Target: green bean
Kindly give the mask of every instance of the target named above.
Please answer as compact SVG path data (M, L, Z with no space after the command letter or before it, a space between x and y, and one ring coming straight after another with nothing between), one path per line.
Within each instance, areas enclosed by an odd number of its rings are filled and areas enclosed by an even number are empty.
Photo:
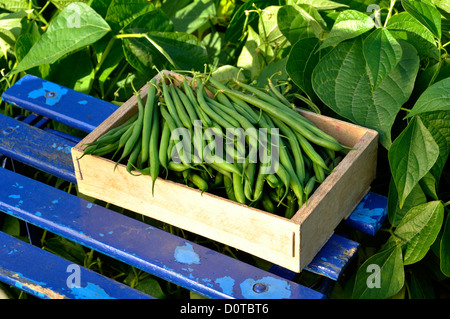
M263 192L265 180L265 176L262 172L262 169L261 164L258 169L258 172L253 193L253 201L257 201L260 199Z
M318 145L338 151L343 149L344 147L340 144L332 137L322 131L318 130L319 132L312 133L304 124L306 119L297 112L293 110L285 108L283 109L277 108L272 104L270 104L266 101L256 97L245 94L241 92L235 91L226 87L221 90L227 95L245 101L261 109L271 115L283 121L294 130L302 134L305 138ZM211 77L210 80L215 86L216 81Z
M122 135L132 124L138 117L138 115L136 112L131 118L121 125L117 127L112 129L106 133L99 137L95 143L112 143L118 140Z
M274 124L278 127L288 140L291 150L295 164L295 172L298 178L299 182L303 184L305 179L305 165L303 160L303 156L295 134L290 128L281 121L275 118L273 120Z
M190 119L191 123L193 123L197 120L199 120L199 118L195 109L190 100L187 96L179 87L175 86L174 88L176 91L181 101L187 112Z
M231 176L225 175L224 176L224 187L228 198L233 201L237 201L235 195L234 196L233 184L233 180Z
M124 146L122 154L120 158L116 163L115 167L113 168L115 169L118 163L123 159L130 154L139 138L142 132L142 128L144 112L144 108L140 94L137 94L138 108L138 118L134 124L132 132L130 136L127 140Z
M119 142L114 142L116 143L107 144L103 146L98 148L93 152L90 154L97 156L103 156L108 154L117 149L118 143Z
M233 127L230 123L215 112L210 107L206 102L204 94L206 94L204 90L204 87L200 79L197 79L197 87L198 85L197 94L197 99L199 104L201 108L210 118L221 126L225 128L229 128Z
M154 113L152 117L153 123L152 123L150 140L149 144L149 148L150 168L152 180L152 195L154 195L154 188L156 180L159 174L160 168L159 155L158 148L160 128L160 123L159 112L158 108L154 108Z
M317 153L313 147L302 135L297 132L296 136L299 143L306 155L310 158L313 163L315 163L323 168L323 169L328 170L328 167L322 157Z
M271 213L275 213L276 209L276 208L269 196L265 194L263 194L263 197L261 203L263 207L266 211Z
M169 145L170 137L171 132L170 131L168 124L167 124L164 119L163 129L162 130L159 149L158 151L159 161L161 165L166 171L167 174L168 163L167 165L168 160L167 151Z
M165 81L162 81L163 93L163 98L168 111L168 112L173 119L175 123L175 127L179 128L183 127L183 125L178 115L178 113L174 103L170 95L169 89Z
M235 197L237 201L238 202L242 204L246 204L246 200L242 183L240 175L233 173L233 188Z
M287 100L285 96L281 94L281 93L274 85L270 78L267 78L269 86L270 89L281 103L286 104L284 105L290 108L291 107L291 103Z
M276 188L280 186L281 184L281 182L279 178L274 174L266 174L266 176L265 178L268 184L271 188Z
M142 138L139 138L134 147L127 162L126 168L127 172L131 174L133 167L135 167L135 164L139 155L141 152Z
M316 177L314 176L312 176L308 181L305 186L304 188L304 192L307 199L309 196L313 191L316 181Z
M316 177L316 181L320 183L322 183L325 179L325 173L323 168L317 164L318 163L313 162L313 169Z
M192 122L180 98L174 85L171 85L169 89L172 99L173 102L177 111L178 117L179 117L181 122L184 126L185 127L191 129L192 127Z
M198 103L198 101L194 94L193 90L192 89L189 85L184 77L183 78L183 87L186 95L191 102L194 109L198 115L199 118L204 126L209 127L213 124L211 120L207 114L202 110Z
M178 128L176 125L174 118L172 118L168 111L163 106L159 109L161 110L161 114L165 120L169 127L171 132L173 132ZM188 164L190 163L190 157L189 159L187 155L181 148L180 143L176 143L178 144L175 144L178 155L183 163ZM169 147L168 152L172 152L171 155L173 155L172 149L171 150L170 143L169 142ZM187 142L183 140L182 143L184 144ZM172 137L170 141L173 141ZM185 147L182 149L186 149ZM173 156L168 156L171 157Z
M251 201L253 201L253 192L254 178L256 171L257 166L256 163L249 163L246 168L245 172L244 173L244 194L247 199Z
M141 144L142 152L142 159L141 157L142 162L146 162L148 158L149 152L149 145L151 132L152 118L153 114L153 110L155 106L156 84L156 79L153 78L150 82L148 91L147 98L144 109L144 114L142 128L142 146Z
M213 111L217 113L227 121L231 124L231 127L239 127L239 122L231 116L230 115L228 110L233 111L220 103L206 96L205 95L205 99L208 104ZM229 127L224 127L227 128Z
M296 211L296 203L295 196L292 196L292 195L290 192L287 197L287 209L286 209L284 217L289 219L292 218Z
M191 173L188 175L188 179L199 189L200 189L202 193L205 192L208 188L208 184L203 178L196 174L192 173Z
M224 175L222 173L218 172L215 175L214 182L213 186L215 187L219 187L219 186L223 185L224 179Z
M168 166L167 164L168 169L174 171L179 172L183 172L183 171L191 169L191 166L186 164L174 162L175 161L169 161Z

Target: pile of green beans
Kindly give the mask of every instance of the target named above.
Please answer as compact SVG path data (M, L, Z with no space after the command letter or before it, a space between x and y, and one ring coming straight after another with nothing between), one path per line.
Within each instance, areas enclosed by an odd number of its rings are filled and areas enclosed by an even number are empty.
M149 83L149 89L145 103L137 92L138 112L123 124L109 131L87 146L84 153L106 157L125 165L128 172L134 175L150 175L153 181L152 190L154 197L154 182L158 176L226 197L234 201L289 218L304 204L318 186L334 168L347 150L335 139L318 128L294 109L269 80L269 92L238 81L224 84L202 73L194 73L193 77L162 74L159 83L153 78ZM225 152L219 152L217 141L228 147ZM266 131L266 144L262 143L261 129ZM187 133L180 138L180 129ZM276 166L272 161L277 153ZM255 162L255 153L260 157ZM274 165L272 170L268 170L269 165ZM233 129L234 135L227 134Z

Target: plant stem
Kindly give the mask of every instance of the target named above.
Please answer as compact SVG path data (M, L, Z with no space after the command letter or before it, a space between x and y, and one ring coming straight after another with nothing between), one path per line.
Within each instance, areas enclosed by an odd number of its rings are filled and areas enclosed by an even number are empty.
M173 65L175 69L180 69L180 68L172 59L165 50L146 34L120 34L115 36L115 38L144 38L148 40L167 60Z
M388 14L385 21L384 26L385 28L387 25L387 23L392 13L392 11L395 5L396 1L397 0L391 0L389 9Z

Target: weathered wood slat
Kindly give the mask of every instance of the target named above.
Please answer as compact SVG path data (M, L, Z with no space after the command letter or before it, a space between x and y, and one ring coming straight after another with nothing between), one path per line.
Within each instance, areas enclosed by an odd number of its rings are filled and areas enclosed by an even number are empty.
M76 179L74 175L74 170L70 155L71 148L75 145L75 143L55 135L16 120L10 117L0 114L0 153L6 156L17 160L28 165L46 172L71 182L76 183Z
M6 102L57 121L86 132L90 132L94 129L118 108L116 105L56 84L31 75L26 75L2 94L2 99Z
M175 283L188 289L213 298L277 298L310 299L324 298L323 295L313 290L194 243L92 203L52 187L7 170L0 168L0 178L3 186L0 190L0 210L35 225L67 238L164 279ZM255 285L266 288L258 292L254 290Z
M7 234L0 232L0 281L20 289L40 298L53 299L147 299L152 297L130 287L101 275L93 271L73 263L44 250L21 241Z

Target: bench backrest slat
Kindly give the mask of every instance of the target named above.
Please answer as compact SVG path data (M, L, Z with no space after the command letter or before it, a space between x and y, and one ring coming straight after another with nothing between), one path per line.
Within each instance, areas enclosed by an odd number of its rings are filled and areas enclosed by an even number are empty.
M18 106L22 108L86 132L90 132L94 129L118 108L116 105L71 89L56 84L31 75L26 75L17 82L2 94L2 99L6 102Z
M152 297L130 287L101 275L93 271L73 263L49 252L21 241L3 232L0 232L0 281L4 282L15 287L25 291L39 298L58 299L68 298L73 299L148 299Z

